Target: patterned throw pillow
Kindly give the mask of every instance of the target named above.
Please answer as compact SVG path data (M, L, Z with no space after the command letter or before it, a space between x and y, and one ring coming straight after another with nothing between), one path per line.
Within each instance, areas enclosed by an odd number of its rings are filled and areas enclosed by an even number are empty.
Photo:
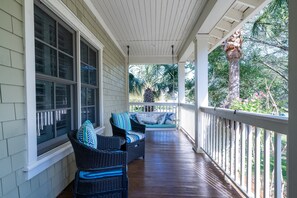
M86 120L81 126L77 133L77 137L78 141L84 144L93 148L97 148L97 139L96 134L94 130L93 124L88 120Z
M158 118L158 122L156 123L160 124L164 124L166 117L167 113L163 113L165 114L160 114L160 116Z
M166 115L165 122L163 123L168 124L174 124L175 118L175 114L173 113L167 113Z
M127 131L133 130L132 129L129 116L127 112L123 112L125 113L113 113L111 114L113 121L114 125L118 127Z

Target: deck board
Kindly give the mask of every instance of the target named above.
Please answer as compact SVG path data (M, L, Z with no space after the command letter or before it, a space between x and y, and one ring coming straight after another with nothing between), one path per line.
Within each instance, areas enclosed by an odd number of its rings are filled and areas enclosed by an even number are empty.
M128 167L129 187L129 198L200 198L210 198L208 197L217 198L230 197L234 198L241 197L232 186L225 182L223 176L203 154L196 154L192 149L192 145L191 144L183 133L175 131L150 131L146 133L146 138L145 159L140 158L131 162ZM57 197L62 198L71 197L71 187L68 187Z
M129 181L129 198L155 198L184 197L241 197L228 183L224 181L223 176L219 173L211 162L202 154L197 154L192 150L192 146L183 133L175 131L150 131L146 133L146 141L145 160L138 159L130 163L128 171Z

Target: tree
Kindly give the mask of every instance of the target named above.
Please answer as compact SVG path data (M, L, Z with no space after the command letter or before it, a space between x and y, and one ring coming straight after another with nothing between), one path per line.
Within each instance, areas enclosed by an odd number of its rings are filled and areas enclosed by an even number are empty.
M242 34L240 29L239 29L226 40L223 44L227 59L229 63L229 74L228 93L227 102L225 106L229 108L231 104L234 100L239 98L240 89L240 81L239 76L240 78L239 69L239 61L242 56Z
M129 76L134 76L128 79L132 81L128 83L134 88L129 89L130 93L140 95L143 93L143 102L154 102L155 98L159 98L162 93L168 98L174 97L178 87L177 84L177 65L164 64L160 65L132 65L129 70L130 74ZM139 85L138 89L134 89L135 85Z

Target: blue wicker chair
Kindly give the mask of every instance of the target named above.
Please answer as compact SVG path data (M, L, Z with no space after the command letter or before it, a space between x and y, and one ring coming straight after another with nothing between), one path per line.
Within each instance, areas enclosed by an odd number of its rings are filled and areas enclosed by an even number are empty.
M127 153L119 150L121 146L120 138L112 137L108 137L97 135L97 149L87 146L77 140L76 135L76 131L68 131L68 137L73 147L76 161L76 164L78 169L75 176L74 185L74 197L85 197L124 198L128 197L128 179L126 170L127 168Z
M112 127L113 136L118 136L125 140L125 144L121 145L121 150L126 151L127 151L128 157L128 163L140 157L145 157L145 132L146 128L145 125L144 125L137 123L131 119L129 117L127 113L122 113L118 114L112 114L112 116L110 119L110 123ZM120 115L121 118L122 115L121 121L117 120L115 122L116 117ZM118 124L120 123L125 123L123 124Z

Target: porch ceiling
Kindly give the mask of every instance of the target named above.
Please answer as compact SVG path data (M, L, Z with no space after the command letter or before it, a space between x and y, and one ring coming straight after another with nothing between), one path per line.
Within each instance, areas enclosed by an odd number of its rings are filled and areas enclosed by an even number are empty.
M174 56L180 60L185 61L193 52L193 46L192 41L194 40L197 33L210 34L209 43L209 49L212 50L216 47L242 25L242 23L248 19L260 9L267 4L270 0L225 0L223 1L211 0L112 0L108 1L104 0L85 0L88 6L102 24L110 36L125 56L127 53L127 45L130 45L130 63L171 63L171 45L174 45Z

